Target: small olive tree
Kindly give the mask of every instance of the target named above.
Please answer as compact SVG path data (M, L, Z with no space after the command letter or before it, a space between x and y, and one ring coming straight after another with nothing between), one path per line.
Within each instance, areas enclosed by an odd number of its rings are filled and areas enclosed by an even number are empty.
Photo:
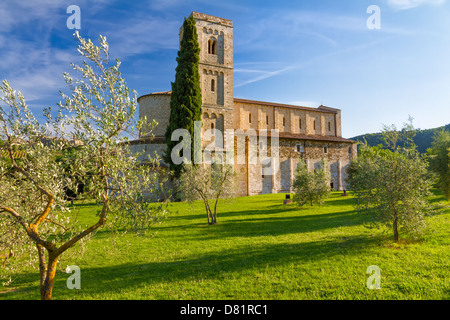
M295 173L293 185L294 189L294 195L293 199L300 207L308 203L312 206L316 203L321 203L331 194L331 189L328 183L329 179L329 173L326 168L326 162L322 160L319 168L313 170L309 170L305 161L301 160L299 163Z
M235 196L236 176L233 166L229 165L215 163L213 164L196 165L190 164L184 164L181 175L179 179L179 190L181 195L190 202L197 200L202 200L204 203L207 216L208 225L213 225L217 223L217 209L219 198L232 198ZM210 201L213 201L213 209L211 209Z
M95 231L107 224L125 222L126 226L141 227L149 226L164 214L164 207L143 202L144 192L155 193L158 188L158 158L150 165L139 160L139 154L133 154L126 145L127 135L137 133L145 121L135 121L134 116L137 109L136 93L128 88L119 70L120 60L110 65L108 44L105 37L100 36L98 47L75 32L79 53L86 59L81 66L72 64L73 69L80 73L80 79L75 79L65 72L64 77L71 90L70 96L62 93L63 101L59 103L58 113L53 118L51 108L46 110L47 124L42 126L29 110L21 93L14 91L5 79L0 87L3 94L0 98L0 137L2 141L0 163L0 251L14 252L16 258L11 263L23 261L34 263L37 259L40 275L40 293L43 300L51 300L58 261L66 251L93 235ZM87 227L80 228L74 220L64 192L68 189L75 190L80 177L88 177L87 196L100 206L97 222ZM71 162L61 161L61 157L68 149L72 151ZM26 156L17 157L14 148L20 148Z
M372 214L377 222L381 222L392 228L395 242L399 242L399 235L401 231L411 236L416 236L425 228L424 215L430 208L427 198L431 185L431 180L427 168L425 157L420 155L412 141L414 130L411 123L405 125L400 134L393 133L391 128L385 126L383 133L385 140L391 142L386 149L381 146L370 147L365 144L360 146L358 157L352 161L347 171L349 187L354 192L356 209L361 212Z

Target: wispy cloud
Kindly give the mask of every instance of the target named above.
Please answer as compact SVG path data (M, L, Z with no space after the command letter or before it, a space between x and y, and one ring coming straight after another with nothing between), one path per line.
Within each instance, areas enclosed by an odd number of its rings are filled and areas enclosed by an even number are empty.
M291 45L298 45L300 40L304 42L313 42L320 45L323 44L331 48L340 46L339 40L336 36L336 31L354 32L367 30L364 15L359 17L339 15L334 15L326 12L302 10L295 10L287 11L283 9L273 11L270 15L262 14L257 14L248 20L252 22L244 27L248 31L245 37L239 39L241 48L255 48L267 50L268 44L271 41L279 42L281 40ZM271 46L275 48L278 46Z
M440 5L444 4L447 0L388 0L388 5L393 8L397 10L405 10L417 7L424 5Z
M390 35L390 36L377 40L348 47L343 49L337 50L319 55L313 57L308 60L302 62L289 64L289 65L282 66L274 70L265 70L261 69L261 67L253 69L245 68L236 68L233 72L252 74L259 73L259 75L243 81L234 85L235 88L242 87L247 85L253 83L268 79L275 76L281 75L294 70L299 70L304 69L312 65L329 58L335 56L343 54L348 54L355 51L362 50L369 48L390 40L398 36L399 35Z
M67 1L43 0L38 2L28 1L21 2L8 0L3 0L0 4L0 67L0 80L7 79L15 89L22 92L30 106L38 106L39 102L48 99L59 99L58 90L66 88L62 76L63 71L71 71L69 62L79 62L80 58L76 50L76 43L73 39L71 31L67 29L66 24L67 15L66 8L73 2ZM123 15L113 11L115 19L104 19L98 14L107 4L106 0L83 0L76 3L81 7L82 28L80 34L85 37L92 37L94 43L100 34L107 36L111 46L111 58L119 57L123 60L132 55L151 52L156 49L174 48L178 46L177 36L180 22L175 22L159 17L152 17L140 11L135 11L128 15ZM55 38L62 43L55 45ZM82 27L89 24L89 29Z
M235 88L241 87L249 84L267 79L286 72L293 69L297 69L301 66L295 65L291 65L277 70L271 71L256 70L244 69L236 69L235 72L242 73L259 73L260 75L253 77L250 79L234 85Z
M95 28L99 34L106 35L111 47L112 54L121 57L121 59L138 54L145 53L149 53L157 50L174 49L178 49L179 44L177 35L181 24L179 20L173 20L163 17L137 14L129 16L125 19L107 23L103 21ZM116 28L119 24L122 28Z
M43 42L33 42L25 39L9 36L7 41L3 43L1 39L7 36L0 36L0 59L2 63L0 66L0 73L2 80L7 79L15 89L22 92L28 102L55 95L64 83L62 76L63 71L67 70L70 61L74 61L76 57L75 51L72 53L62 49L51 48L49 44L44 40Z

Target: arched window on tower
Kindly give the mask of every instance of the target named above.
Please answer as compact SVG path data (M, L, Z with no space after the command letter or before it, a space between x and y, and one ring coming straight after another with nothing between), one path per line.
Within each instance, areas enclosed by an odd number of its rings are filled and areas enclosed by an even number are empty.
M215 92L215 79L211 79L211 91L214 92Z
M212 54L216 55L217 53L217 40L213 38L212 38L208 40L208 54Z

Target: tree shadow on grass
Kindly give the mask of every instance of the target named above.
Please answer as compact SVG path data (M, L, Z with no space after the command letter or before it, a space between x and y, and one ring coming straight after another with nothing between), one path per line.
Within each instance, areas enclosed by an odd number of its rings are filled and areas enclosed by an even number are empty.
M0 287L0 300L7 300L40 299L40 292L39 285L29 285L32 283L39 283L39 271L37 270L34 272L17 272L11 275L13 281L10 285L6 286Z
M286 216L273 216L272 210L266 210L262 213L258 210L253 211L246 211L244 216L241 212L228 212L219 217L217 225L209 226L205 223L192 224L180 226L160 226L161 230L166 229L176 229L185 230L192 229L191 236L185 233L172 235L171 237L179 237L185 240L199 240L222 239L234 237L243 237L276 236L294 234L301 234L334 228L355 226L365 224L371 221L369 216L352 211L325 213L309 213L305 210L299 215L290 214Z
M84 298L104 296L105 298L122 290L132 290L136 288L167 285L181 281L216 280L220 282L232 273L233 277L242 272L250 272L254 269L258 271L271 266L276 267L285 264L303 264L311 261L326 260L337 255L356 255L367 248L376 245L377 239L370 237L353 236L343 238L337 237L324 241L316 241L292 244L251 245L232 249L206 253L202 255L195 254L176 261L167 261L135 264L127 263L104 267L92 268L82 268L83 289L79 292ZM55 288L55 299L75 299L78 292L66 290L62 274ZM170 296L163 299L172 299ZM239 299L244 297L233 297Z
M221 199L218 206L218 220L222 220L222 217L241 216L249 217L250 218L255 215L273 215L286 212L299 212L299 213L311 210L321 210L324 208L340 207L346 205L351 205L354 203L352 198L344 197L341 199L336 195L332 197L337 199L328 198L324 205L305 206L301 207L294 203L288 204L283 204L284 198L276 199L260 196L246 197L250 200L244 206L241 204L234 206L236 202ZM203 204L195 203L197 204L189 205L189 213L179 213L179 209L176 210L178 213L169 217L174 220L185 220L189 221L194 220L206 220L206 213ZM193 214L192 211L196 211L200 214ZM239 206L239 210L235 209Z
M239 211L229 211L229 208L224 208L222 204L218 204L218 210L217 208L218 220L220 216L232 214L237 216L242 215L251 215L259 212L259 214L270 214L279 213L283 211L292 211L298 209L292 208L282 210L282 208L278 206L273 206L277 208L273 208L268 211L268 206L257 211L253 210L249 210L244 208ZM206 220L207 215L204 206L200 209L196 208L195 211L201 213L195 214L191 213L195 210L190 209L189 213L179 213L170 217L171 219L176 220L184 220L189 221L202 219Z
M312 232L333 228L359 225L371 222L371 217L357 213L353 210L343 211L353 204L353 199L346 197L342 197L338 194L331 197L324 205L299 207L294 204L286 205L280 203L280 199L266 198L262 196L249 197L250 204L236 210L236 207L228 206L218 213L218 224L211 226L207 225L206 218L206 213L198 214L188 213L169 217L176 221L182 221L182 224L163 225L154 227L154 230L193 230L189 232L175 233L171 236L185 240L208 240L213 237L220 239L235 237L255 237L268 235L272 236ZM197 204L196 209L203 208Z

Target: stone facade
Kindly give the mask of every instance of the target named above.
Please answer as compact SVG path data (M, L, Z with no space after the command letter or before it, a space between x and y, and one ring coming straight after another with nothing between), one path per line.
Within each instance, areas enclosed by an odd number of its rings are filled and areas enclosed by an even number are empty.
M292 185L295 169L301 159L306 160L311 171L325 158L331 175L330 186L336 190L345 190L346 169L351 159L357 156L357 150L354 141L343 138L341 132L341 110L322 106L314 108L235 98L233 94L233 21L194 12L192 14L197 23L198 41L201 50L199 68L201 82L203 106L202 125L202 148L213 145L226 146L233 142L234 148L228 152L234 152L234 166L238 176L238 195L243 196L270 193L293 193ZM140 107L139 116L157 120L158 125L152 133L157 137L150 141L143 130L141 138L131 143L135 151L144 151L148 154L156 152L161 155L165 148L164 135L169 120L170 110L170 92L159 92L141 96L138 100ZM271 143L271 129L278 133L279 148L272 152ZM219 130L210 140L206 134L209 129ZM234 137L229 138L225 133L230 130L234 132ZM180 29L180 41L183 34Z
M142 118L146 116L148 121L150 121L153 119L157 119L158 124L152 131L152 135L162 137L165 135L166 127L168 126L170 115L170 96L166 93L162 92L160 93L154 93L149 97L139 97L139 118ZM147 136L148 128L143 128L140 133L140 136L143 137Z

